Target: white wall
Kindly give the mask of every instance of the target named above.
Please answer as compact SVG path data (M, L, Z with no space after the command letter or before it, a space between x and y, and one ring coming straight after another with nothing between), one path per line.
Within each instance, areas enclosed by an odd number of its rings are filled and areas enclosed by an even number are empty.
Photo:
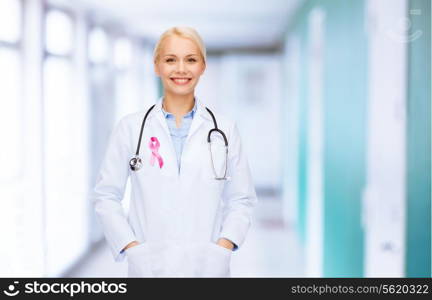
M298 36L292 35L286 40L284 48L284 67L286 76L284 77L282 111L285 112L282 120L284 129L282 134L283 168L283 187L282 191L283 207L283 213L284 223L293 228L298 224L298 159L299 155L298 151L299 147L299 101L300 59L300 42Z
M406 33L404 27L399 26L401 22L406 21L407 9L407 0L369 0L367 16L368 32L370 38L369 49L368 135L367 164L367 183L363 199L364 203L363 224L365 228L365 277L404 277L405 237L405 156L405 148L406 56Z
M306 275L312 277L322 277L323 259L323 229L324 225L323 198L324 193L323 189L324 181L323 175L324 171L323 156L323 151L325 138L324 133L324 114L323 87L324 45L325 11L319 8L316 8L309 13L308 28L309 32L308 61L308 84L309 88L308 99L308 110L307 141L308 139L307 150L308 167L306 210Z

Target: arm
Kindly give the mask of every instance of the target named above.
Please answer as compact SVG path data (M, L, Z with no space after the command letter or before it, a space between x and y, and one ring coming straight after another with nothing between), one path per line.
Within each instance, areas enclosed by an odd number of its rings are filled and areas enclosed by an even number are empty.
M229 143L228 164L227 175L231 178L225 184L223 195L225 206L223 215L222 228L220 238L227 240L233 245L233 251L237 250L243 243L245 239L251 223L253 209L257 202L257 199L248 163L247 158L242 148L241 141L237 126L234 123L230 132ZM222 243L227 243L223 241Z
M135 235L128 221L121 204L124 194L125 188L129 174L129 162L131 151L128 146L128 132L127 132L124 119L122 119L116 126L111 134L102 164L96 180L96 184L93 191L92 199L97 217L101 224L104 234L115 260L119 261L123 260L125 255L122 251L129 243L136 240Z

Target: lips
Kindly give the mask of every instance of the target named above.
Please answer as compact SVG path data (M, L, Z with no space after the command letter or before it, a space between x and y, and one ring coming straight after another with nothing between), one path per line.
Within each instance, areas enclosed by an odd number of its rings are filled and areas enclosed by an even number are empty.
M184 78L177 77L173 78L169 78L177 85L184 85L188 84L191 80L191 78Z

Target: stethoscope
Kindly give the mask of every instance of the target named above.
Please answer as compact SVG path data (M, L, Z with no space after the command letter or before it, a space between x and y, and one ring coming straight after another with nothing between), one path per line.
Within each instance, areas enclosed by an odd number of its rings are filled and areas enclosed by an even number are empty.
M215 127L208 132L207 140L209 147L210 154L213 171L216 180L227 180L226 174L227 170L228 150L228 141L223 131L218 128L216 120L211 110L205 107L210 114L213 120L214 126ZM223 177L218 177L216 171L214 164L212 151L211 146L211 133L217 132L221 134L224 140L225 148L225 169ZM147 117L150 112L155 106L155 104L149 108L144 117L141 127L140 134L136 151L135 155L131 158L129 164L132 171L137 171L141 169L142 165L142 161L139 155L140 148L142 137L142 135Z

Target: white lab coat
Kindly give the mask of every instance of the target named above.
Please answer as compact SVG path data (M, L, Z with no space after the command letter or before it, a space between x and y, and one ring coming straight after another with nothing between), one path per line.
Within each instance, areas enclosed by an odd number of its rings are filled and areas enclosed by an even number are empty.
M227 181L215 180L207 140L208 131L214 127L212 118L200 101L196 97L197 107L182 153L180 173L178 169L177 159L167 124L161 109L162 97L148 116L142 138L140 154L143 164L142 168L135 172L130 170L129 161L135 153L142 121L147 109L139 112L127 115L121 119L112 132L96 183L92 197L97 217L100 221L108 244L116 261L121 261L127 256L129 277L229 277L232 251L216 244L219 238L224 237L241 247L251 224L252 212L257 200L248 164L235 123L218 114L214 113L219 128L225 132L229 143ZM222 136L212 133L213 157L218 174L224 174L224 149ZM148 144L151 137L157 137L160 143L159 153L164 161L161 169L156 159L153 167L150 163L151 151ZM131 195L129 216L125 215L121 202L123 198L126 183L129 175L131 179ZM136 239L141 244L121 252L126 245Z

